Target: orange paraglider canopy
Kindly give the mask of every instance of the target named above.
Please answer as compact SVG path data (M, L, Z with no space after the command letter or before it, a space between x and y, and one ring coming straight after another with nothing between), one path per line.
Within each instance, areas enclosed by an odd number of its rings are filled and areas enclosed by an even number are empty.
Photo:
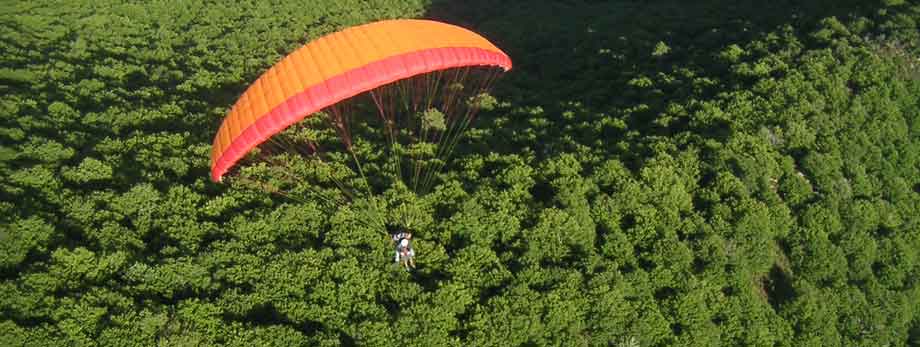
M466 66L494 66L509 70L512 64L509 57L486 39L473 32L457 26L426 20L388 20L349 28L320 38L305 45L283 59L266 72L243 93L223 121L213 142L211 157L211 180L220 181L227 170L252 149L292 124L315 112L343 100L392 82L433 71Z

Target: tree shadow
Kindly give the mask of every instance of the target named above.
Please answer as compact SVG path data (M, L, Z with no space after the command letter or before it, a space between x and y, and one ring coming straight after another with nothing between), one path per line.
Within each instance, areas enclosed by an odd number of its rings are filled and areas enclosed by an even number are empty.
M847 18L872 15L875 6L864 1L780 1L768 2L719 0L691 2L679 1L511 1L498 3L486 0L459 1L437 1L428 9L427 17L468 27L483 35L509 54L515 62L514 70L504 82L518 88L541 89L537 93L514 96L541 101L554 94L559 99L587 102L591 105L602 104L609 99L591 99L592 93L599 87L612 88L610 77L662 71L673 65L700 65L712 60L712 54L732 43L742 44L764 36L785 25L792 25L795 29L808 31L820 20L828 17ZM651 54L659 41L670 47L670 52L662 58L655 59ZM619 59L609 59L609 55L624 55Z
M495 95L513 105L481 116L476 126L489 134L471 140L467 152L488 151L518 153L522 148L531 150L539 157L553 156L561 152L577 151L579 146L597 149L606 156L616 156L629 165L650 156L656 140L690 130L708 137L724 138L730 135L726 124L708 124L706 129L694 129L692 111L684 107L713 97L726 90L746 87L732 75L730 65L718 54L735 44L742 46L755 40L768 38L784 31L799 36L814 29L821 19L832 16L841 19L872 15L878 5L857 1L766 2L717 0L696 2L674 1L507 1L470 0L462 2L436 0L425 16L473 29L501 48L514 60L514 68L496 84Z

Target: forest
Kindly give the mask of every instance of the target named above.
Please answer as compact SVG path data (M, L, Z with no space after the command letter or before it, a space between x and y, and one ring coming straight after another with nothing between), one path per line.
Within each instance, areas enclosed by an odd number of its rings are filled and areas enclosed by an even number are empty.
M822 0L802 1L378 0L230 1L3 0L0 9L0 346L920 346L920 0ZM490 99L424 193L377 177L370 159L369 197L324 200L309 194L284 194L210 179L213 137L232 106L251 83L286 55L316 38L352 26L394 18L425 18L474 30L509 54L515 65L495 82ZM412 225L417 267L410 272L393 262L393 244L381 225ZM384 143L364 145L366 158L386 157Z

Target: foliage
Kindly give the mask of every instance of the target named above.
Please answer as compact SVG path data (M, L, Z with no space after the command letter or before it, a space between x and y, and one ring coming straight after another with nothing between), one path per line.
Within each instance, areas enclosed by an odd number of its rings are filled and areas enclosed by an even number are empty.
M13 2L0 9L0 346L180 346L203 345L262 346L419 345L442 346L891 345L920 345L920 209L920 5L915 1L705 2L471 1L457 2L332 0L270 3L260 1L123 3L115 1ZM211 138L225 112L246 85L286 53L323 33L383 18L420 16L441 19L474 28L511 54L516 67L499 81L497 93L467 100L482 111L427 195L417 195L397 184L370 198L326 199L322 192L280 192L281 181L259 186L211 183L207 177ZM390 239L374 220L414 230L419 269L409 273L393 266ZM355 179L356 174L335 165L297 173L306 180ZM387 163L380 144L356 144L374 173ZM418 115L427 127L443 127L443 114L434 108ZM421 157L432 149L406 148ZM271 167L252 167L254 177Z

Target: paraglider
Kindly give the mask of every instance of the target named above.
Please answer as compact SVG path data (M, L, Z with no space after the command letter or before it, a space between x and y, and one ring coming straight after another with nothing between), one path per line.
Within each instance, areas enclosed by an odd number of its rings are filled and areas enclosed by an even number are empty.
M224 119L214 139L211 157L211 179L220 182L228 170L252 149L291 125L316 112L359 94L401 80L422 74L462 67L489 66L499 67L505 71L511 68L510 57L476 33L452 25L426 20L389 20L354 27L322 37L303 46L269 69L245 91ZM374 99L384 111L393 111L383 105L401 101L395 91L384 89ZM390 112L380 112L389 127L396 116ZM346 121L336 116L336 127L348 132ZM413 95L413 102L421 100L426 95ZM447 107L455 95L445 95ZM460 88L448 84L445 89Z
M396 246L394 259L395 263L400 264L408 270L410 268L415 268L415 259L414 261L415 252L411 245L412 234L409 232L399 232L392 235L392 239Z
M447 159L479 111L496 102L487 93L498 76L512 67L511 60L506 54L480 35L461 27L429 20L387 20L348 28L308 43L279 61L247 88L225 117L213 140L210 177L214 182L222 182L227 178L273 194L292 190L322 198L329 196L327 187L335 186L348 200L364 194L373 195L374 188L389 183L402 184L420 195L434 183L436 172L444 167Z

